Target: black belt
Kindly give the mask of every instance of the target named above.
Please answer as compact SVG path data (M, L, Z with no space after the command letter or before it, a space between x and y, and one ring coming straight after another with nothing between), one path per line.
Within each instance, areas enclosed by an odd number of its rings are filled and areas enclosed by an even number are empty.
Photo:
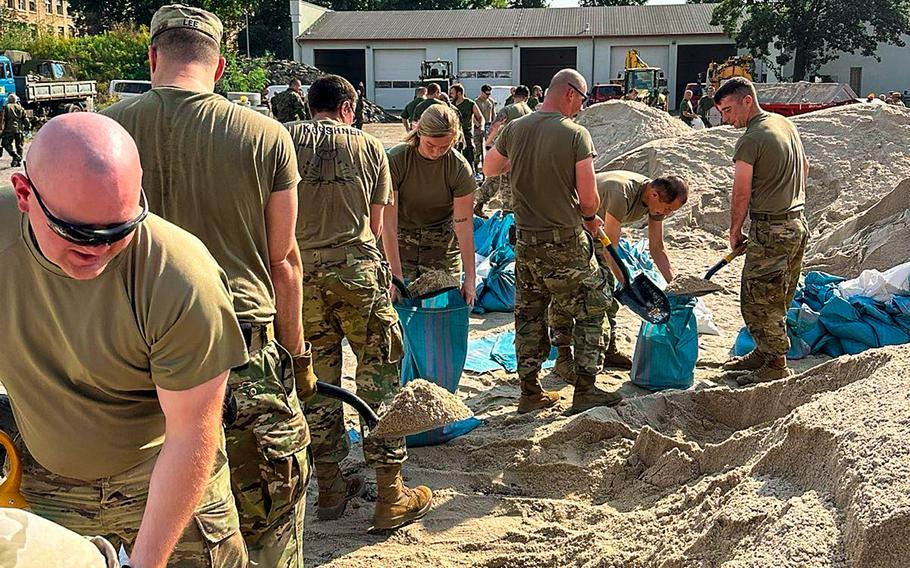
M580 227L569 227L567 228L559 228L539 230L533 230L517 228L516 233L517 239L533 245L541 243L553 243L558 244L572 240L582 233L583 229Z
M803 209L782 214L770 214L754 212L750 212L750 219L754 221L782 221L798 219L802 217L804 213Z
M264 324L248 322L240 322L240 327L248 352L252 354L259 351L274 339L274 328L272 323Z

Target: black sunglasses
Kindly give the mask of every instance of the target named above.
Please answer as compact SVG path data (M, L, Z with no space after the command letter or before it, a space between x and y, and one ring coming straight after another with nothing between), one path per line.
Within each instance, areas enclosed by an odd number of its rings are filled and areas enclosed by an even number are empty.
M53 215L47 208L34 184L28 175L27 169L24 164L25 176L35 197L47 220L47 225L58 235L69 242L79 245L87 246L110 245L125 238L136 229L149 213L148 203L144 191L140 189L140 198L142 210L137 217L129 221L115 225L101 226L69 223Z
M568 85L576 92L582 97L582 101L583 103L587 102L588 98L589 98L588 95L581 90L569 81Z

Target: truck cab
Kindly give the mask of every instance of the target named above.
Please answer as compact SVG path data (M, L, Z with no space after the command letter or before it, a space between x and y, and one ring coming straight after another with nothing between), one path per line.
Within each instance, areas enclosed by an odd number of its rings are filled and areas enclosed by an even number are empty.
M15 82L13 72L12 63L9 58L4 55L0 55L0 106L5 105L8 95L15 93Z

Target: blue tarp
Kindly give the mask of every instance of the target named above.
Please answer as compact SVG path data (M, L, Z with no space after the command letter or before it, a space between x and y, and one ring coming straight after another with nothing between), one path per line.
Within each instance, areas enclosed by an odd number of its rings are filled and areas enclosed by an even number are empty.
M497 211L487 219L474 218L475 253L488 259L491 267L489 274L477 286L474 313L497 312L513 312L515 297L515 281L514 249L508 240L509 229L514 223L514 215L510 213L505 214L501 211Z
M835 357L845 354L857 354L869 349L898 344L910 343L910 296L895 296L885 303L865 296L844 297L837 286L844 278L820 272L808 272L788 312L787 324L791 347L788 358L799 359L812 354L823 354ZM734 355L743 355L754 349L754 341L744 327L738 335L734 348Z
M514 329L487 335L477 339L470 340L468 344L468 353L464 371L476 373L490 372L501 369L511 373L517 372L517 359L514 342ZM543 368L550 368L555 365L556 349L552 347L548 360L543 363Z

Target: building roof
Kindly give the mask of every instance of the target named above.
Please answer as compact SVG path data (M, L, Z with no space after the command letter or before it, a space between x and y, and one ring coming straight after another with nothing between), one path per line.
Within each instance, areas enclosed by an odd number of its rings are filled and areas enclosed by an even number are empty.
M453 39L493 39L650 36L723 34L722 27L710 25L714 4L680 4L676 5L660 5L516 9L380 11L338 12L328 11L298 37L299 41L400 40Z

